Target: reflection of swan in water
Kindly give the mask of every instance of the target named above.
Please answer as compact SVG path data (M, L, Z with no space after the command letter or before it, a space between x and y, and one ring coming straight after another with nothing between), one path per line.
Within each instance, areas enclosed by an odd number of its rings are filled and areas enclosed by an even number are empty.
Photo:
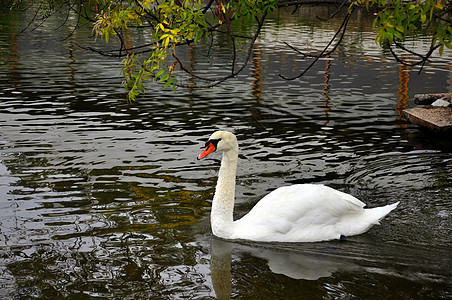
M230 270L231 266L231 262L232 244L212 237L211 244L211 254L210 265L211 275L213 286L218 300L226 299L230 299L231 293L231 281L232 279Z
M343 262L320 255L309 254L309 255L284 251L270 250L259 251L252 251L252 255L253 255L267 260L270 270L276 274L281 274L295 279L314 280L324 277L328 277L345 265Z
M277 244L273 247L267 244L265 247L260 247L255 244L234 243L212 237L211 244L211 257L210 264L212 281L218 299L230 299L231 291L231 282L232 278L230 270L231 266L231 257L233 246L235 251L252 254L250 255L266 260L271 271L276 274L281 274L294 279L313 280L330 276L335 272L360 268L349 260L339 259L326 254L308 254L288 249L279 249Z

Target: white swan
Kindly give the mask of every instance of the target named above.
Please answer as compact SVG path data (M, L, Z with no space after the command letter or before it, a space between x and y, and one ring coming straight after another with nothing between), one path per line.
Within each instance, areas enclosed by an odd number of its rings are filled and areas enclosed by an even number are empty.
M391 211L396 208L399 202L386 206L368 209L364 209L365 204L351 195L344 193L323 185L311 184L300 184L278 188L267 195L256 204L250 212L237 221L233 221L233 210L235 194L235 180L238 157L238 145L235 135L226 131L217 131L211 135L205 146L205 150L197 158L202 159L216 150L223 151L223 155L211 211L211 225L213 234L218 237L226 239L240 239L270 242L314 242L338 239L342 236L350 236L360 234L365 232Z

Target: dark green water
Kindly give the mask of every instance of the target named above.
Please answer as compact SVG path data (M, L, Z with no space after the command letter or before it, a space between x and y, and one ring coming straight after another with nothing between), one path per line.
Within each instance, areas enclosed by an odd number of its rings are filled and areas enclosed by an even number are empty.
M34 31L15 36L26 24L25 16L2 15L0 24L0 299L228 299L435 299L452 297L452 192L452 152L446 136L439 138L403 121L401 110L412 105L411 97L417 93L446 92L452 90L450 52L428 64L422 73L399 66L375 45L369 17L363 12L354 19L344 43L332 57L321 61L299 81L284 82L278 75L295 73L306 64L282 43L287 41L305 50L324 45L341 20L328 25L315 19L315 15L327 15L326 9L315 7L293 15L286 11L272 17L253 53L253 61L240 76L212 89L190 91L181 89L175 94L150 85L148 93L131 106L123 101L119 60L104 58L77 48L74 43L92 43L90 28L79 28L73 37L64 40L76 20L72 17L60 30L61 19L55 18ZM368 233L340 242L297 244L274 244L220 241L213 237L210 229L209 214L219 163L219 156L199 162L196 158L209 134L218 129L234 130L240 143L235 216L243 216L263 195L280 186L295 183L323 183L356 196L372 207L400 201L399 207ZM199 70L208 65L221 69L227 61L227 51L219 40L214 46L218 56L210 61L205 60L202 47L185 56ZM417 47L425 47L425 43L412 43Z

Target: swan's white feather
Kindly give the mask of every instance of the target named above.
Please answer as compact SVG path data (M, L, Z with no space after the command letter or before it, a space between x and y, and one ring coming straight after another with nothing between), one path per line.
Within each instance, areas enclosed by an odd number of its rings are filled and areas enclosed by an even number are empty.
M218 150L224 152L212 208L211 217L212 232L217 236L228 239L241 239L272 242L311 242L338 239L342 236L349 236L363 233L398 206L398 202L387 206L368 209L364 209L365 204L353 196L323 185L315 184L300 184L278 188L267 195L256 204L250 212L237 221L233 221L233 210L236 168L238 156L237 140L233 134L225 131L217 131L210 137L218 142Z
M323 185L307 184L301 184L278 188L259 201L248 214L234 222L234 228L235 238L264 241L309 242L336 239L343 235L359 234L366 231L382 217L380 214L369 215L364 208L365 204L351 195L344 193ZM384 215L394 208L388 209Z

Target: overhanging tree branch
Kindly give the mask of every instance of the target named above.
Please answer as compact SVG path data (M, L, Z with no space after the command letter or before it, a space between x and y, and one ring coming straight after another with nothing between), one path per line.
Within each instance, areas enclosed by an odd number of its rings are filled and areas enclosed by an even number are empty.
M334 35L323 49L319 55L309 54L304 53L299 50L295 47L285 42L285 44L298 53L304 57L313 57L314 59L303 71L296 76L290 77L285 76L279 73L279 77L286 80L294 80L299 78L303 76L320 58L328 56L332 54L337 48L343 39L349 21L353 13L354 9L355 8L351 8L348 12L341 25ZM339 39L333 48L329 52L328 49L339 35Z
M197 79L206 81L210 81L213 83L200 85L195 83L189 84L176 84L181 87L192 88L208 88L213 87L222 83L227 80L236 76L241 73L248 63L252 55L252 51L255 43L258 37L263 26L265 20L268 14L268 10L265 10L262 16L259 18L256 17L255 19L257 23L257 28L249 44L245 60L238 69L232 68L231 73L225 76L217 78L211 78L200 76L189 70L185 67L177 56L173 55L173 56L177 61L180 67L183 71ZM232 61L235 62L235 59Z
M408 49L401 44L397 42L394 42L397 48L398 48L412 55L414 55L420 58L419 60L412 62L407 61L407 60L400 57L394 50L392 46L388 43L387 46L392 55L396 60L399 63L403 65L412 67L415 66L420 65L419 73L421 72L425 64L425 63L429 61L429 59L435 50L436 50L441 46L431 44L431 45L428 51L425 55L420 54Z
M304 58L312 58L312 62L294 77L278 74L283 79L294 80L304 75L321 58L330 56L343 41L351 17L357 6L376 7L378 11L375 22L377 34L376 40L382 48L387 48L398 63L410 66L420 65L422 69L437 49L441 55L444 47L451 48L452 18L452 0L425 0L421 2L395 0L382 2L378 0L262 0L258 1L242 0L210 0L202 2L198 0L124 0L120 1L100 0L62 0L58 3L53 0L5 0L0 3L0 10L6 7L15 7L25 2L32 3L27 8L35 10L25 30L39 27L48 18L67 6L66 18L62 21L60 27L67 23L70 14L76 14L77 20L72 32L83 25L83 20L92 24L96 37L100 36L108 42L108 37L115 37L118 42L115 50L75 44L80 48L94 52L104 56L123 58L124 64L123 72L130 100L144 90L143 81L149 80L163 82L165 86L199 88L212 87L236 76L243 71L250 60L254 46L269 12L273 9L292 6L296 10L304 5L337 4L337 9L322 21L327 21L336 16L345 7L349 6L348 11L340 26L327 44L321 49L320 53L305 53L293 45L285 42L288 47ZM200 37L209 37L210 45L206 56L210 56L215 41L221 41L221 37L225 37L230 41L231 53L226 76L212 76L200 75L184 66L183 62L176 54L176 49L185 45L196 45ZM418 53L405 47L402 43L405 38L412 30L431 34L431 44L426 54ZM177 74L185 74L196 81L189 84L176 81L173 72L177 64L182 72ZM130 38L138 29L147 42L134 45ZM239 31L245 23L249 27L254 19L256 28L244 33ZM416 61L400 56L400 51L416 57ZM196 80L203 81L208 84L198 84ZM242 46L242 41L246 41L248 45Z

